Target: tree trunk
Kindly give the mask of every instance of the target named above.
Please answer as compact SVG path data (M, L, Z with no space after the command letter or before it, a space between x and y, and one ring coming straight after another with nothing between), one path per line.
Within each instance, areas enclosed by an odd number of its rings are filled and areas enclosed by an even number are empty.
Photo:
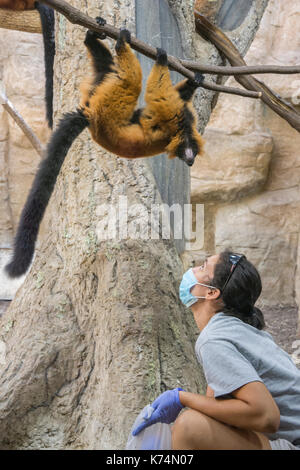
M143 160L131 161L106 153L90 139L86 130L75 142L64 163L48 208L45 222L47 229L31 269L0 325L1 344L5 349L5 364L0 363L0 449L124 449L130 428L139 411L165 389L179 386L190 391L203 393L205 383L194 353L194 344L198 333L190 312L182 306L178 298L178 288L182 273L182 265L172 240L146 238L145 233L150 230L152 206L162 201L149 165ZM78 104L78 87L87 63L84 45L84 28L72 25L59 15L57 26L56 90L57 118L65 111L75 109ZM114 11L117 25L125 25L134 32L134 2L111 0L97 10L98 1L89 2L88 15L101 15L111 22ZM122 220L125 197L128 205L128 238L103 240L102 235L106 220L105 208L118 207L116 219ZM202 130L208 120L212 93L201 94ZM193 16L180 17L179 26L194 39ZM215 63L218 59L211 46L205 45L204 60ZM139 227L145 238L129 238L134 229ZM85 11L86 1L72 0L71 4ZM185 1L170 2L174 12ZM110 212L109 229L113 231L114 214ZM206 42L197 39L197 52ZM252 38L258 26L253 21ZM191 50L191 43L183 47Z

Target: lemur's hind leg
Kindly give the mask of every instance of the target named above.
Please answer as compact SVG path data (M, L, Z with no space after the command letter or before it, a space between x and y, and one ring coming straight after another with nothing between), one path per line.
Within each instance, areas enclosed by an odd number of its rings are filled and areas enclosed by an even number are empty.
M166 51L160 48L157 48L157 55L155 64L153 66L148 78L146 87L145 100L150 101L159 97L157 96L163 96L163 93L173 87L168 67L168 60Z
M116 53L116 63L118 67L118 75L122 82L127 87L127 91L130 100L132 94L136 100L141 92L142 82L142 72L140 64L136 56L132 50L130 46L131 38L131 34L127 29L122 29L121 31L115 47Z
M97 39L105 39L106 36L105 33L99 34L88 29L85 39L84 43L89 51L93 66L95 74L94 86L100 84L106 74L113 71L113 58L111 53L109 49L100 41ZM97 16L96 20L99 25L103 25L107 22L102 18Z
M195 78L194 80L188 79L186 79L176 84L174 88L179 92L180 97L182 100L187 102L191 100L196 89L201 86L202 83L204 79L204 77L201 73L197 72L195 74Z
M101 41L97 40L101 38L103 39L105 35L88 30L85 37L84 43L87 48L89 57L91 61L93 69L93 75L90 77L86 76L80 86L81 96L80 107L85 110L86 117L90 118L90 99L95 92L97 86L101 84L106 75L112 73L114 68L114 63L112 55L109 49ZM95 20L101 25L105 25L105 20L99 17Z
M170 73L168 67L168 61L166 52L163 49L157 48L157 56L156 61L149 75L146 86L145 96L145 100L147 104L151 104L151 102L168 101L170 92L175 96L177 96L177 92L176 94L171 80Z
M101 103L101 114L105 113L109 118L111 125L114 129L123 128L132 124L132 119L142 87L142 72L140 64L136 56L130 46L130 40L131 38L129 30L121 30L119 37L116 43L116 56L114 59L114 69L115 73L110 75L104 83L99 86L99 100L95 105L98 109L98 102ZM95 94L95 99L98 92L96 87Z
M142 73L140 63L129 45L130 39L130 32L126 30L121 30L116 46L116 51L117 55L114 58L113 73L109 73L100 84L96 86L90 99L87 114L89 115L94 139L101 145L104 132L106 140L114 143L115 148L121 145L125 148L130 147L130 153L128 150L128 156L132 155L132 142L136 142L137 139L142 140L143 136L142 131L138 123L133 123L132 120L142 85Z
M118 55L122 54L122 50L126 50L126 44L129 44L130 46L131 40L131 34L129 30L123 29L122 29L116 42L115 49Z
M156 119L161 122L166 121L171 121L175 118L182 106L179 95L172 83L168 66L168 61L166 52L163 49L157 48L157 58L155 63L153 66L148 78L146 86L145 97L146 107L143 113L145 117L152 116L152 120Z

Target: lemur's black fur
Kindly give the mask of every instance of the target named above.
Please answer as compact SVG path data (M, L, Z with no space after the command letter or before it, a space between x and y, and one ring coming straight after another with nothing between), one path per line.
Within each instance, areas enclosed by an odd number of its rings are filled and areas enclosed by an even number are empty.
M14 243L14 252L12 261L5 268L10 277L18 277L25 273L29 266L33 258L35 243L38 234L39 226L51 195L58 175L67 153L73 142L78 136L88 125L88 121L81 111L77 111L65 114L51 138L47 148L47 156L41 163L24 207L22 211L18 228Z
M55 52L55 37L54 32L55 20L54 13L53 9L45 5L36 2L35 7L38 11L40 15L42 27L44 50L45 78L46 82L45 87L46 117L48 122L49 127L52 129L53 125L53 71Z

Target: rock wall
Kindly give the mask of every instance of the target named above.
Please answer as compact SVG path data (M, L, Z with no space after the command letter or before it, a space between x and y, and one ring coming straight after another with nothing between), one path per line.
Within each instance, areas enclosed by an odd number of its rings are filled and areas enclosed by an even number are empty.
M204 245L201 250L186 252L184 258L187 265L210 252L218 252L227 247L231 247L235 251L245 253L258 268L262 276L263 282L262 306L293 306L300 301L300 245L299 241L300 223L300 136L293 128L260 101L224 94L220 97L205 131L206 147L205 156L192 167L192 199L194 203L204 204ZM248 65L261 64L294 65L300 63L300 37L294 33L299 30L300 16L300 4L291 0L270 0L256 37L245 58ZM264 82L299 109L300 75L271 75L263 74L256 77ZM227 81L227 85L236 86L236 82L232 78Z
M13 281L8 279L1 268L6 264L10 255L13 241L13 235L23 206L40 158L20 129L1 105L0 110L0 299L10 300L19 286L23 282L23 278ZM49 131L45 120L44 97L44 78L43 47L41 34L36 34L0 29L0 77L8 97L14 106L37 135L42 142L47 142Z

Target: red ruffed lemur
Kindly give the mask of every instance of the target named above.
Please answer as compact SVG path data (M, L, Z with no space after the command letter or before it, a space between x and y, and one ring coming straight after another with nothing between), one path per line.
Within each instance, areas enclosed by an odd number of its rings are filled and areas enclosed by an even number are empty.
M130 32L122 29L116 44L116 58L112 57L110 50L99 39L104 39L105 35L87 30L85 41L94 70L94 75L92 79L84 81L81 87L81 99L79 109L64 115L52 135L48 144L45 158L41 163L21 215L20 221L16 236L12 261L5 268L10 277L17 277L25 273L32 261L38 230L61 167L72 143L83 130L88 126L92 137L100 146L121 157L134 158L151 156L166 152L170 158L178 157L191 167L196 156L202 152L203 141L196 127L196 114L191 102L194 91L202 82L202 75L195 76L195 81L185 79L175 86L171 82L166 51L157 48L157 58L148 78L145 95L145 108L135 109L142 85L142 73L140 64L130 46ZM102 26L106 21L98 17L97 22Z
M45 88L46 116L49 127L52 128L53 124L53 68L55 52L54 24L55 22L53 9L47 6L40 4L34 0L0 0L0 8L4 8L19 11L31 10L36 8L40 15L42 27L44 50L45 74Z

